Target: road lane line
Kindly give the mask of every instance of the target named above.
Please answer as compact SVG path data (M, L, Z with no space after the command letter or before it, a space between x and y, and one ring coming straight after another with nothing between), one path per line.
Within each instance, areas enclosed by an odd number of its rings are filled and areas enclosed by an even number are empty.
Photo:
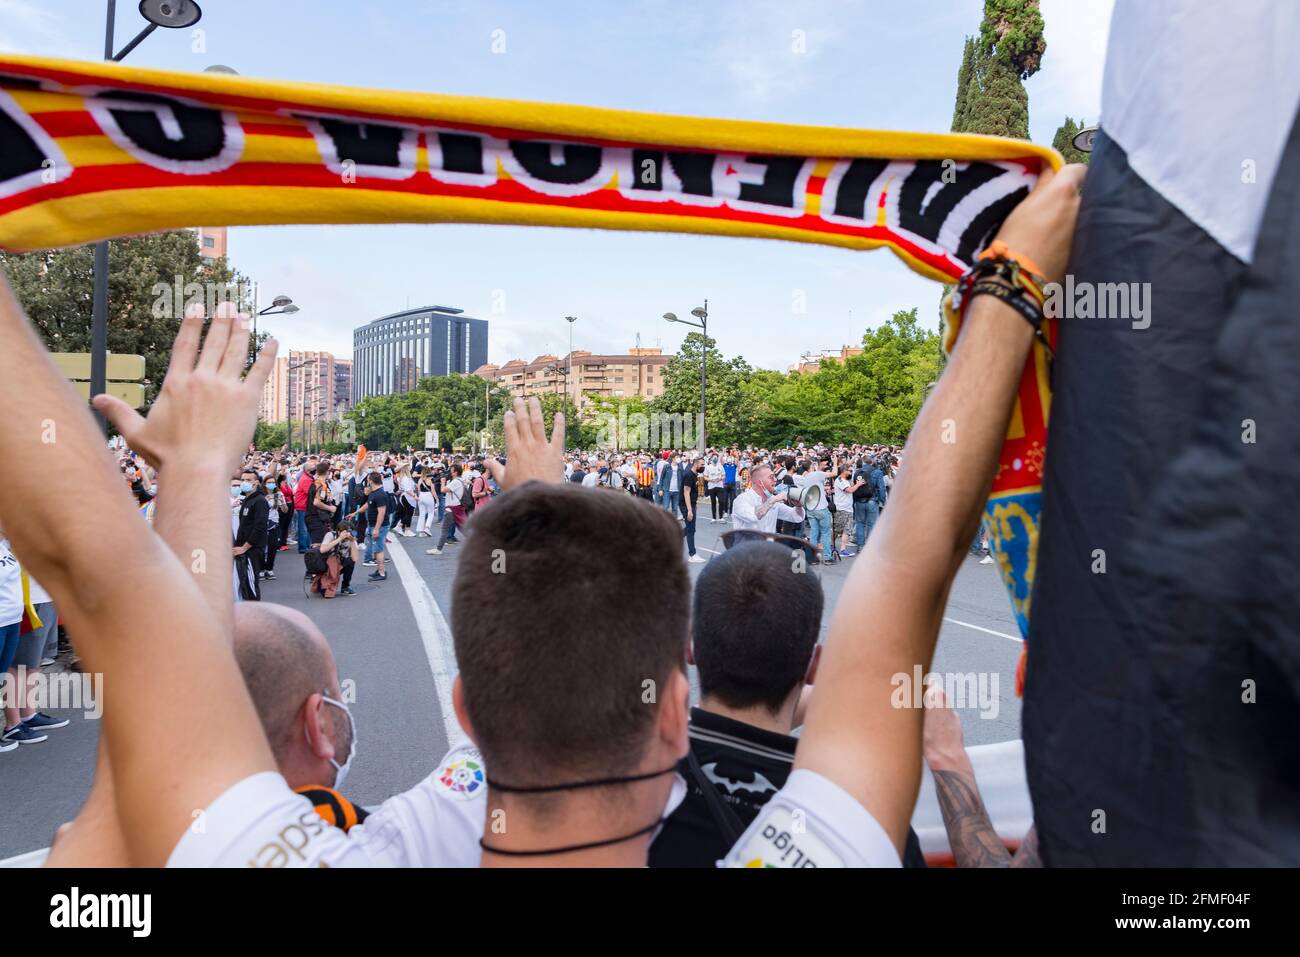
M963 626L975 630L1014 641L1021 642L1024 640L1019 636L1008 634L973 624L949 617L944 617L943 621Z
M452 689L454 650L450 628L439 606L427 585L400 543L395 541L387 546L389 556L397 570L416 621L436 688L449 748L466 736L456 717L452 703Z

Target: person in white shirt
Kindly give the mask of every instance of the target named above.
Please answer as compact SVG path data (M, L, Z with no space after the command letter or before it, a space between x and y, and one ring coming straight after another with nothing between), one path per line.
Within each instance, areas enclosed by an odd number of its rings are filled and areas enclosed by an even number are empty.
M776 495L776 483L771 467L765 464L754 467L750 475L750 487L736 498L732 511L732 524L735 529L775 533L778 520L802 522L804 517L803 508L796 506L792 507L785 503L783 496Z
M704 469L704 475L707 485L707 493L711 503L711 523L719 523L724 521L725 508L724 493L724 468L715 452L709 458Z
M853 510L853 493L861 486L862 482L853 483L851 480L852 468L846 461L839 469L833 484L834 490L834 502L836 510L834 514L834 535L838 537L840 555L844 557L853 557L858 553L849 547L849 531L852 526Z

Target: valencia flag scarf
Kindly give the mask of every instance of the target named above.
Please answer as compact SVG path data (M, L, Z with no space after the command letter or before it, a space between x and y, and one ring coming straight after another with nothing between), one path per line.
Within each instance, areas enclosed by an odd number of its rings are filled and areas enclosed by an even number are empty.
M1023 141L967 134L917 134L669 116L586 107L364 89L0 55L0 248L21 252L196 225L458 222L666 231L781 239L864 249L888 247L915 271L941 282L958 278L1034 184L1043 166L1061 166L1057 152ZM995 549L1023 632L1033 578L1048 389L1037 359L1026 370L989 513Z

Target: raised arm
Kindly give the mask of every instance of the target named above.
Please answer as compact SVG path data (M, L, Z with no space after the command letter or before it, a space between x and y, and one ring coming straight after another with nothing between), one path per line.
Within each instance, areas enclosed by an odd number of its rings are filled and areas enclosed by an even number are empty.
M12 472L0 506L0 517L21 560L52 594L77 640L88 670L105 674L113 701L105 710L103 731L113 763L118 814L134 864L161 865L194 815L234 782L275 765L229 647L230 636L213 617L191 574L139 518L91 417L37 340L5 280L0 283L0 399L7 411L0 421L0 458L28 466ZM177 462L173 476L189 476L188 494L195 503L225 499L229 473L252 432L253 420L238 426L198 414L184 425L207 437L206 447ZM210 345L194 374L195 389L222 388L214 383L225 363L243 363L247 336L231 338L231 319L216 318L209 333ZM81 507L95 517L99 534L85 538L42 488L43 475L79 474Z
M908 438L904 467L893 487L889 505L840 594L795 764L826 776L855 797L884 828L901 854L920 782L923 710L894 706L895 675L910 676L915 665L928 671L950 587L987 497L1032 339L1032 327L1012 308L985 294L970 302L957 345L945 371L924 406ZM1054 176L1046 169L1033 192L1011 214L997 236L1014 252L1032 259L1052 281L1063 277L1073 233L1084 167L1067 167Z

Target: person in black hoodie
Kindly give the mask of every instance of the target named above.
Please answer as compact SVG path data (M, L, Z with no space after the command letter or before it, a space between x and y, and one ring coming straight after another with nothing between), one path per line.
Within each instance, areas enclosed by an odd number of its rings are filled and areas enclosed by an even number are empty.
M248 582L247 593L242 595L247 600L260 600L260 585L267 539L269 507L266 496L257 473L246 469L241 476L240 492L243 496L235 538L233 552L241 583ZM250 566L253 575L246 574Z

